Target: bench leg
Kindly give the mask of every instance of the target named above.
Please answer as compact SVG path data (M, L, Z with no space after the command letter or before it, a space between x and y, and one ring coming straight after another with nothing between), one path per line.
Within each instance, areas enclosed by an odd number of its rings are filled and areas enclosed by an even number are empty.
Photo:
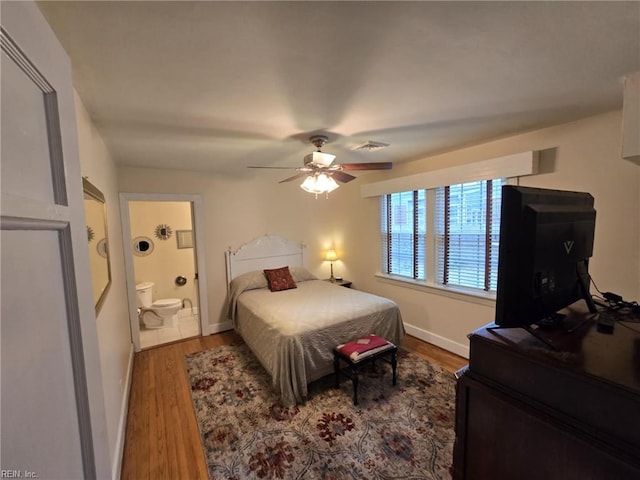
M393 375L392 378L392 386L396 386L397 381L397 377L396 373L397 369L397 355L395 351L391 353L391 363Z
M340 356L338 352L334 350L334 359L335 387L339 389L339 381L340 367L339 363L341 358L346 362L349 372L344 372L351 378L353 386L353 404L358 406L359 369L364 367L365 363L371 363L371 367L375 372L375 362L376 358L383 358L384 361L390 363L392 368L392 383L395 387L397 383L397 349L390 352L384 352L373 358L363 360L362 362L357 364ZM390 359L385 358L387 354L390 355Z
M356 368L352 368L351 371L353 387L353 403L354 405L358 405L358 386L359 384L358 371Z

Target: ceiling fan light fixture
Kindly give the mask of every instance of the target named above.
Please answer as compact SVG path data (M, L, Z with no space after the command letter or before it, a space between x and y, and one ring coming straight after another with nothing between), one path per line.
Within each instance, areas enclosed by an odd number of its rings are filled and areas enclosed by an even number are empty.
M278 183L286 183L305 177L300 187L304 190L317 196L323 194L328 198L328 194L336 189L340 186L338 182L347 183L357 178L344 170L387 170L392 168L392 162L372 163L350 163L340 164L334 163L335 155L324 153L320 150L327 142L329 137L322 135L317 135L310 138L311 142L318 150L309 154L304 157L304 166L296 169L298 173L285 179ZM289 168L287 167L250 167L253 168Z
M328 194L338 188L339 184L330 176L322 173L307 176L300 186L302 189L317 196L321 194Z

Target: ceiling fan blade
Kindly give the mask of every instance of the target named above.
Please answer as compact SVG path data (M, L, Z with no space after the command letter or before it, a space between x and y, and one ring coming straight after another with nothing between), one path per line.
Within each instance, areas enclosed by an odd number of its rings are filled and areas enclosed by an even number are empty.
M282 183L289 182L302 177L307 176L307 173L303 172L287 178L277 183Z
M346 164L342 164L342 170L348 171L369 170L388 170L392 169L392 162L375 162L371 163L362 163Z
M355 176L345 173L341 171L335 171L331 173L331 176L335 179L343 183L346 183L356 178Z

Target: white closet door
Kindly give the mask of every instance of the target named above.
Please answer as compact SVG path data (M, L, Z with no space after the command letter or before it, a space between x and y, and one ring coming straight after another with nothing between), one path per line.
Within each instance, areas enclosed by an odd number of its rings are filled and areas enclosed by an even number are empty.
M1 161L0 165L1 217L1 391L1 471L17 472L23 477L79 479L96 477L96 469L81 317L88 311L84 283L91 280L78 275L77 261L87 244L81 245L79 234L84 227L84 217L78 208L69 207L71 197L74 202L81 182L75 131L69 61L61 47L51 45L51 32L34 3L2 2Z

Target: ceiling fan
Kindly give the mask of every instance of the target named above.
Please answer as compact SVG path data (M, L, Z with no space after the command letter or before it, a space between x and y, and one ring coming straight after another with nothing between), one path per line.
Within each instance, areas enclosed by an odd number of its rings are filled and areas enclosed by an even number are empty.
M323 177L335 180L344 183L351 181L357 177L344 172L348 171L379 170L387 170L392 168L392 162L358 163L339 164L334 161L335 155L322 152L321 149L328 141L328 137L324 135L315 135L310 137L310 142L318 149L304 157L304 166L296 168L299 173L280 181L279 183L289 182L299 178L305 177L313 179L317 179ZM295 167L267 167L251 166L248 168L261 168L290 169ZM303 183L302 188L306 189ZM314 190L310 193L316 193Z

